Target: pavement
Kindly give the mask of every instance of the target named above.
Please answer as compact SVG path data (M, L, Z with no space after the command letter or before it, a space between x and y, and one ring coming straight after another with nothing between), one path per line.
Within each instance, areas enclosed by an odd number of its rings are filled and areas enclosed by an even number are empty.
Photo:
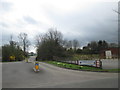
M0 55L0 63L2 61L2 57Z
M115 69L120 68L118 64L119 62L119 60L117 59L101 59L102 63L102 68L105 69ZM86 64L84 65L88 64L86 65L90 65L97 66L94 64L95 60L80 60L81 64L82 65Z
M119 64L118 66L119 60L117 59L102 59L101 62L102 60L102 65L103 69L115 69L119 68Z
M46 63L40 62L40 71L37 73L36 74L33 70L34 65L34 61L35 57L31 57L29 60L31 61L31 63L21 62L3 63L2 66L2 88L118 88L118 73L93 72L81 71L66 69L60 68Z

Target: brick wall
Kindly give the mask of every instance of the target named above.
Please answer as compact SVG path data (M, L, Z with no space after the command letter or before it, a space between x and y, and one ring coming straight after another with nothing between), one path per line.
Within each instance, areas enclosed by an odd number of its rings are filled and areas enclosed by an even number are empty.
M120 54L120 48L107 48L109 49L104 49L100 51L100 58L104 58L105 59L106 58L105 53L105 51L110 50L112 54L112 58L118 58L118 57Z

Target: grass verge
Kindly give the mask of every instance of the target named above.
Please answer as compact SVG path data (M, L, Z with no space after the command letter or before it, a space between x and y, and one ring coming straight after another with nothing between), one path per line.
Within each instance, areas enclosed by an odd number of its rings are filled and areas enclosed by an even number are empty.
M115 73L120 72L120 69L104 69L93 67L86 66L82 66L78 65L65 63L61 62L53 61L45 61L46 63L54 65L60 67L70 69L76 70L87 71L100 72L117 72Z

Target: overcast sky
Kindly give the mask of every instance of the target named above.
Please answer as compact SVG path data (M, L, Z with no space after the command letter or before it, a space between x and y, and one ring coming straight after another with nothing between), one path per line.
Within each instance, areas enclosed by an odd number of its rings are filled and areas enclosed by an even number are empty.
M0 45L4 44L9 42L10 38L10 35L13 35L13 40L18 40L17 37L20 32L26 32L33 46L35 41L35 36L38 34L47 32L49 28L55 28L63 34L64 39L71 40L76 39L80 41L80 45L82 46L87 44L88 42L92 41L105 40L109 42L117 42L118 40L118 16L116 12L114 12L114 10L118 10L118 0L0 0L0 29L3 33L0 33L2 37L2 42L0 42ZM30 51L34 51L34 49L31 45L30 50Z

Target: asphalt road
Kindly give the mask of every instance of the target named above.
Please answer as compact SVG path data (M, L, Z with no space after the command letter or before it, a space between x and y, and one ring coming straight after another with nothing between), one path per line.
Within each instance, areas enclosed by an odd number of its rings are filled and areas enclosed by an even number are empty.
M6 63L2 64L2 87L5 88L118 88L118 74L116 73L111 73L93 72L79 71L75 70L71 70L60 68L55 66L40 62L40 72L36 73L33 70L34 63L33 65L33 63L19 62L13 62L11 63ZM32 61L34 58L35 57L31 57L30 60L32 62Z
M0 63L2 61L2 57L0 55Z

